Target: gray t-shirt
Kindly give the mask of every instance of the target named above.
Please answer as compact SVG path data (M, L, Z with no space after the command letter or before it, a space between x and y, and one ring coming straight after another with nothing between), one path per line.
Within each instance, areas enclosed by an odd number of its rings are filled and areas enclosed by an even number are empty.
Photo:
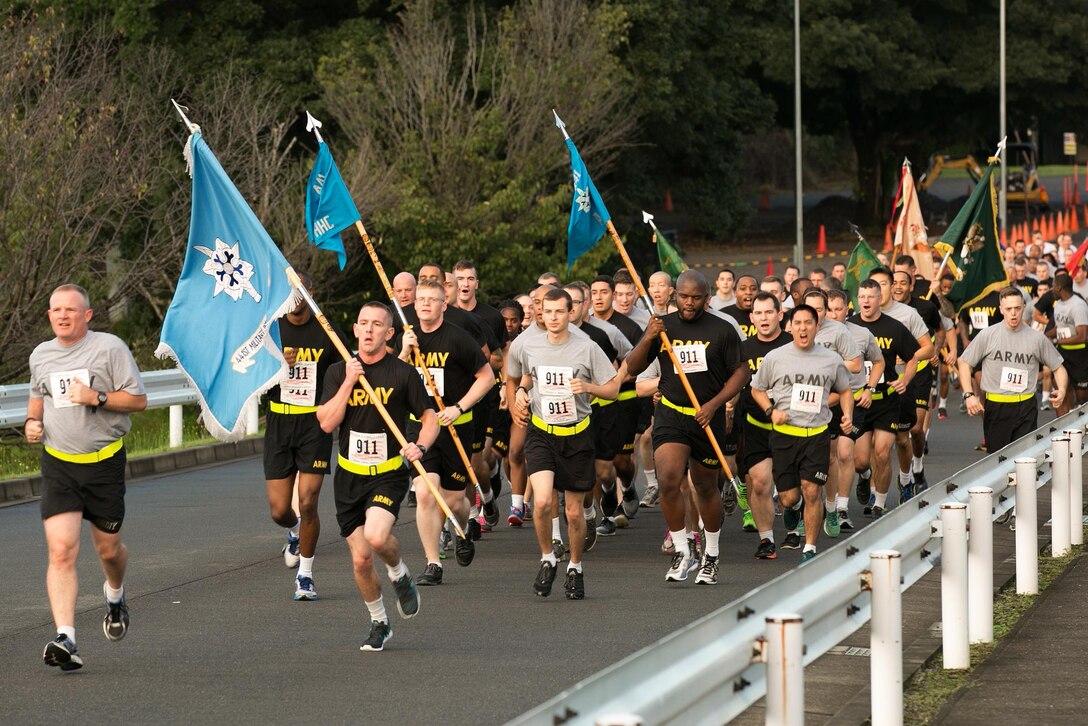
M633 347L629 341L616 326L608 322L592 316L586 319L585 324L591 325L606 333L612 346L617 350L617 361L622 362L631 351Z
M872 332L865 328L850 322L844 324L854 340L858 348L862 351L863 365L862 369L859 373L851 375L851 387L856 391L867 385L868 379L872 369L872 365L883 359L881 350ZM882 380L877 382L883 382L883 375Z
M899 302L893 301L890 307L886 309L882 309L882 313L887 314L904 325L916 340L920 338L924 337L928 340L930 335L929 330L926 326L921 316L913 307Z
M1041 333L1026 325L1021 325L1016 330L1012 330L1003 322L988 327L981 331L959 357L975 368L981 363L981 388L987 393L1014 394L1026 394L1035 392L1040 364L1048 366L1053 370L1062 364L1062 358L1051 342Z
M732 295L729 299L723 300L716 292L710 299L710 306L712 309L719 310L730 306L736 304L737 300L736 296Z
M1076 295L1074 295L1067 300L1056 300L1054 304L1054 318L1057 339L1075 336L1077 326L1088 325L1088 302Z
M747 336L733 316L722 312L719 310L711 307L706 310L710 314L729 323L736 331L739 337L742 342L746 340Z
M862 354L853 337L843 323L826 317L815 334L815 343L837 353L844 360L851 360Z
M644 330L648 324L650 319L650 314L645 308L637 304L631 307L630 311L624 314L635 322Z
M789 414L788 425L807 428L813 428L828 424L832 420L827 398L832 391L842 391L850 388L850 376L840 356L822 346L814 345L808 350L799 349L796 345L790 344L771 351L764 358L751 383L753 389L765 391L773 402L775 409L785 411Z
M545 334L527 338L519 337L512 343L507 359L507 375L518 378L527 373L533 377L531 392L531 412L549 425L573 426L590 414L592 397L588 394L574 394L570 392L570 382L574 377L600 385L606 384L617 375L617 371L600 348L582 333L581 337L570 336L562 343L553 345Z
M96 452L119 439L131 429L129 414L69 402L67 393L72 381L78 379L91 388L106 393L124 391L133 395L144 395L145 391L135 362L126 344L114 335L90 330L86 336L71 346L63 346L55 339L40 343L30 355L30 398L43 400L43 444L62 453L79 454Z

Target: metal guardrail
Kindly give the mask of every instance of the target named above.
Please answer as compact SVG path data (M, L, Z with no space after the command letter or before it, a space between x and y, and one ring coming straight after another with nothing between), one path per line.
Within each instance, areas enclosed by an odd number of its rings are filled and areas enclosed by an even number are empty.
M156 408L187 404L194 404L198 402L197 391L178 368L173 369L141 372L141 377L148 396L148 408ZM29 383L0 386L0 428L21 426L26 419L29 394Z
M934 524L939 520L941 504L968 503L968 489L981 485L993 489L995 519L1013 508L1015 488L1009 486L1014 459L1033 456L1038 462L1037 488L1051 481L1051 465L1046 454L1051 445L1050 434L1088 425L1088 406L1073 411L936 484L811 560L587 679L510 722L516 724L547 726L606 723L619 714L636 714L641 724L721 724L734 718L766 694L766 666L754 657L766 627L765 618L780 612L798 613L804 620L804 664L810 664L870 620L871 598L862 581L870 566L870 551L896 549L902 556L903 589L911 586L939 562L942 541Z

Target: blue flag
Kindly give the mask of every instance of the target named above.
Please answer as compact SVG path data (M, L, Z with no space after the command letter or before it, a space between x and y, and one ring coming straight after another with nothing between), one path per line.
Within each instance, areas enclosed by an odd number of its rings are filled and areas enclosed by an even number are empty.
M191 164L192 196L190 231L182 272L164 321L157 357L172 357L198 390L205 426L217 439L234 440L244 435L243 407L287 376L287 367L281 351L277 320L296 305L296 295L286 276L287 262L198 132L188 137L186 155Z
M607 230L606 223L610 220L610 216L590 177L573 141L567 137L566 143L570 152L573 183L574 189L568 231L568 272L575 261L594 246Z
M306 197L305 218L307 231L311 240L317 247L336 252L341 270L346 266L346 252L338 233L355 224L361 217L340 174L327 144L322 141L319 145L319 151L308 181Z

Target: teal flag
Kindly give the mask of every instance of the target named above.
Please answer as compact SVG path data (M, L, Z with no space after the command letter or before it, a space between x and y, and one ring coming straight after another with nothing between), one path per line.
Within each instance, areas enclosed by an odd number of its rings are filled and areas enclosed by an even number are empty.
M319 145L318 155L308 181L306 194L305 217L307 232L311 240L317 247L337 253L340 270L344 269L346 262L346 253L340 235L341 231L354 225L361 217L340 174L327 144L322 141Z
M593 247L606 232L610 216L599 194L594 185L573 141L567 137L566 141L570 154L574 189L568 231L568 272L575 261Z

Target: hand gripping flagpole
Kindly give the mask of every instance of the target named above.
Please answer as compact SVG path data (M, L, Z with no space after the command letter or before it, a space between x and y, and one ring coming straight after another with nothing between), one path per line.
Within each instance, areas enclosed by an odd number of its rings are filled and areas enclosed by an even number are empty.
M654 310L652 302L612 222L608 220L605 225L635 285L639 295L650 311ZM659 335L663 347L666 351L696 412L702 408L690 383L674 352L671 342L665 332L661 331ZM716 437L708 424L703 429L727 476L734 485L740 485L740 481L730 470ZM553 109L556 125L562 132L565 139L570 139L564 123Z
M412 328L393 292L391 284L365 228L360 219L356 221L356 228L360 236L405 332ZM439 393L429 369L426 365L421 350L414 344L411 349L417 367L423 376L429 390L431 391L439 412L443 411L446 407ZM455 426L451 424L447 428L473 485L483 500L482 488ZM323 124L307 111L307 130L313 132L319 143L324 142L319 130Z
M345 361L350 361L352 356L332 327L294 270L288 266L286 273L291 283L302 297ZM406 438L363 373L359 375L359 382L403 449L409 444ZM411 462L417 473L421 477L439 506L452 523L457 533L463 540L467 537L443 498L437 491L420 461Z

